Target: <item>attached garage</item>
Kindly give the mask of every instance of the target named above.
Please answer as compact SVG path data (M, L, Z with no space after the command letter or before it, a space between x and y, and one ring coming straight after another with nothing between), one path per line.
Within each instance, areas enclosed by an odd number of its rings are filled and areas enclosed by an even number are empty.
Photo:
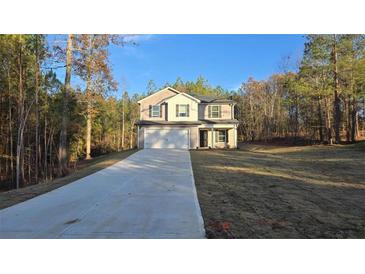
M155 127L151 128L144 128L144 148L164 148L185 149L189 149L190 144L189 143L189 128L162 128Z

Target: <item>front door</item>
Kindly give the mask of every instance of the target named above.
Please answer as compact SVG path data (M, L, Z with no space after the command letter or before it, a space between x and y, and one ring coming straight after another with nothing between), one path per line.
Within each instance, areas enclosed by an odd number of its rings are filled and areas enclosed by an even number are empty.
M208 145L208 131L206 130L200 130L200 147L207 147Z

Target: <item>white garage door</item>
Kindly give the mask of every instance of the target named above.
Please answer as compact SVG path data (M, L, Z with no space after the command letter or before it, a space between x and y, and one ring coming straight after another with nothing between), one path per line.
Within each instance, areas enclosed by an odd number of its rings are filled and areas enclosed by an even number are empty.
M145 128L144 145L145 148L168 148L185 149L189 149L189 133L188 129L153 129Z

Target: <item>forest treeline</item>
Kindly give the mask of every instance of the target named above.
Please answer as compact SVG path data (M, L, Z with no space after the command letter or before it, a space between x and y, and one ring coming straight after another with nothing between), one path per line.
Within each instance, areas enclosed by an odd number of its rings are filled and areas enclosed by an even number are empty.
M50 45L45 35L0 35L0 116L0 180L2 189L17 188L30 184L48 181L58 176L63 176L68 173L70 165L80 159L88 159L95 155L135 147L135 135L134 124L139 117L138 106L139 95L129 96L126 90L117 93L118 84L113 77L108 50L111 44L122 46L128 43L123 35L68 35L64 41ZM71 79L77 77L80 83L76 86L71 86ZM63 70L65 76L61 80L55 71Z
M311 142L316 141L329 144L338 143L342 141L353 142L364 135L365 97L365 35L307 35L303 56L296 66L298 67L290 72L285 61L282 67L283 73L272 75L269 79L262 81L257 81L251 78L243 84L239 92L235 97L238 104L239 134L241 140L271 140L275 138L290 138L295 141L296 139L303 138Z
M133 148L137 145L135 124L139 117L138 100L160 89L151 79L145 90L132 96L117 83L113 76L108 50L111 44L122 47L133 40L120 35L71 35L59 44L49 45L46 35L0 35L0 185L0 189L9 189L49 181L56 177L66 175L75 162L105 153ZM265 80L257 80L250 78L244 82L239 90L227 90L219 86L213 87L203 76L193 81L184 81L179 78L173 83L167 83L163 86L172 86L180 91L234 98L237 103L235 111L239 121L238 138L242 141L268 141L278 138L302 139L329 144L343 141L354 142L364 135L365 113L365 35L307 35L307 40L302 58L295 69L283 66L282 71ZM80 85L71 85L73 78L78 78ZM62 69L64 77L56 75Z

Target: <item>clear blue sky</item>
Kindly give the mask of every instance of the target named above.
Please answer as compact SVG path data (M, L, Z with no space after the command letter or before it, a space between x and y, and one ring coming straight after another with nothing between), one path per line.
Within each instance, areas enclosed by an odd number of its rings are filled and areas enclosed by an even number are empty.
M154 80L158 88L168 82L173 83L179 76L184 80L194 80L200 75L205 77L211 85L220 85L224 88L231 90L236 89L251 76L257 79L264 79L276 72L280 72L280 64L283 57L290 55L294 60L301 57L305 39L303 35L143 35L135 37L138 46L111 47L110 51L114 77L119 83L120 89L122 82L130 94L145 92L148 80ZM57 71L59 75L63 77L63 72Z

